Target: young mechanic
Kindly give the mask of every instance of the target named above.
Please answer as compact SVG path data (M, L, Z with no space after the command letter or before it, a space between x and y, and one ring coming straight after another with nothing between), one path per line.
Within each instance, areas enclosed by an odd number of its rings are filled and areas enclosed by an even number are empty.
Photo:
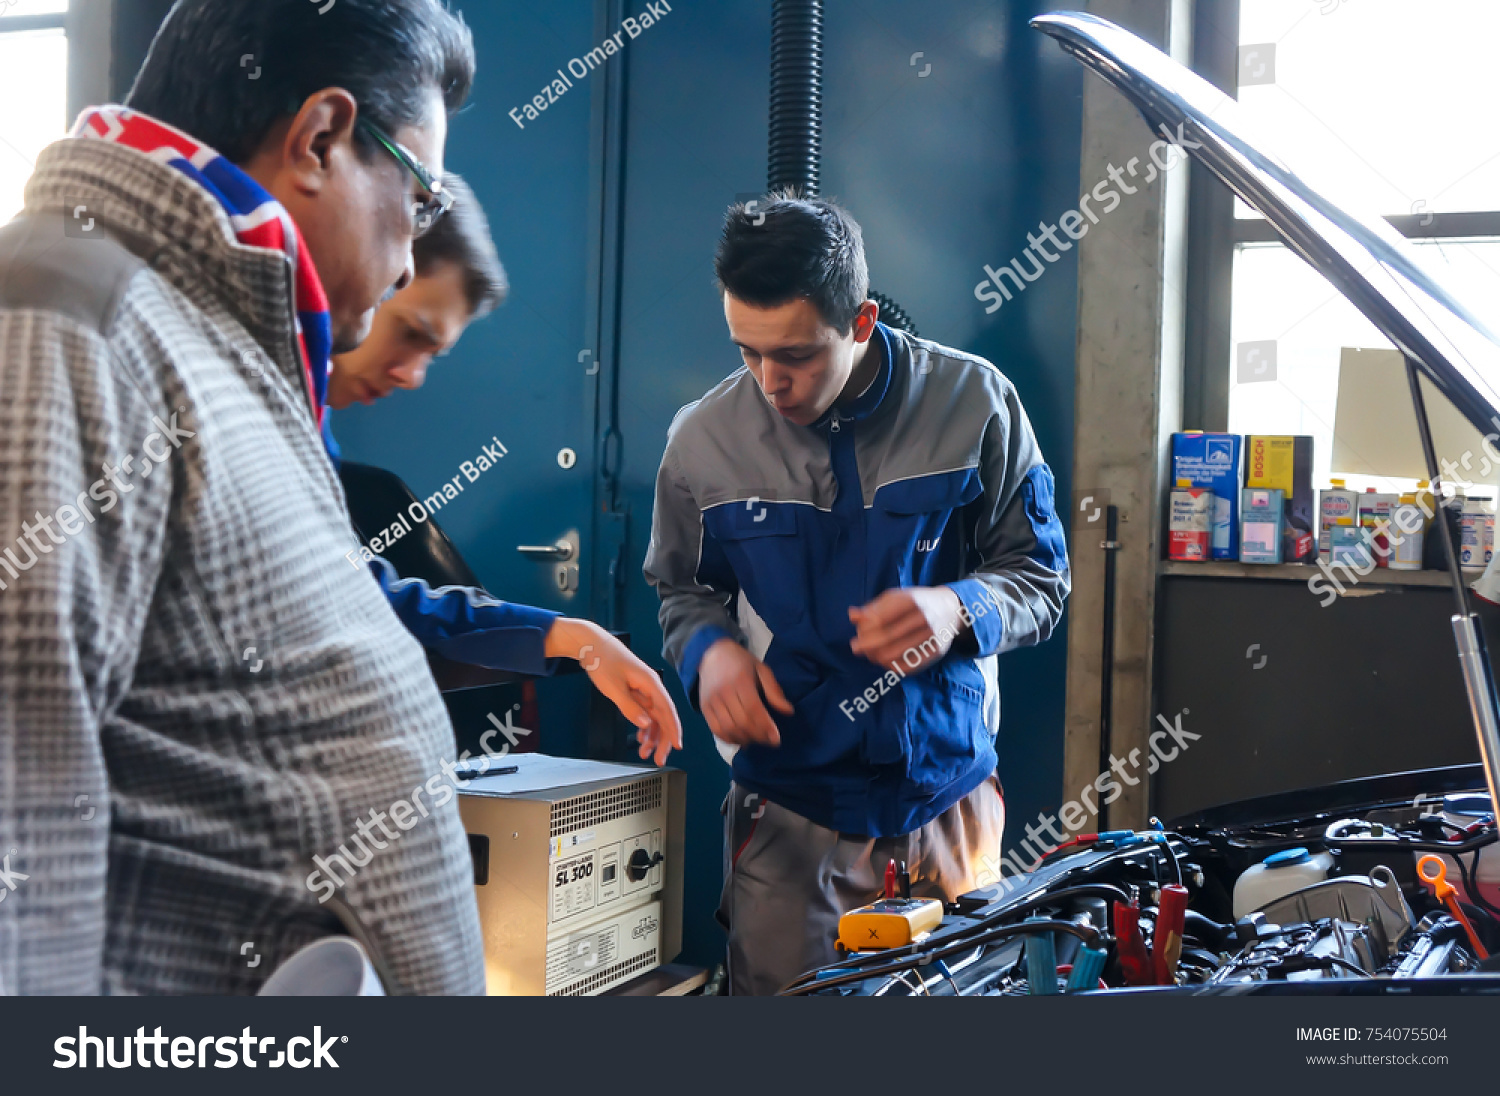
M671 749L681 747L681 721L657 674L604 629L589 621L564 617L548 610L501 601L478 589L450 586L434 590L420 579L401 579L389 562L376 556L370 565L402 623L423 645L460 662L539 675L548 673L551 658L577 657L597 688L639 728L639 754L663 765ZM369 405L399 389L420 389L432 359L448 352L470 324L502 303L509 288L482 209L467 182L454 173L444 175L441 188L454 200L412 243L415 277L381 306L364 341L357 348L333 358L327 382L327 404L339 411L358 401ZM323 423L324 444L336 468L341 454L326 414Z
M729 332L746 365L675 416L660 467L646 577L658 589L666 652L731 762L734 779L726 802L725 879L719 916L728 928L731 993L772 994L798 974L834 960L839 915L878 898L888 861L905 861L915 895L953 899L974 886L982 855L998 856L1004 813L993 742L999 719L995 655L1047 639L1060 618L1070 583L1063 528L1053 509L1054 483L1013 385L989 362L883 326L870 299L861 230L848 213L830 202L776 195L753 216L741 205L728 213L715 264Z

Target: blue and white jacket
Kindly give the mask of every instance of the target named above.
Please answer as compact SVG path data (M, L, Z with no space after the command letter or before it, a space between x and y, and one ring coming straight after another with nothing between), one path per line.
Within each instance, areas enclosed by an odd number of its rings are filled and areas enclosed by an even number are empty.
M994 734L1000 720L995 655L1047 639L1060 619L1071 582L1063 527L1054 510L1054 483L1013 385L987 361L878 325L872 349L882 355L880 370L867 392L806 428L792 423L771 407L750 371L742 368L675 417L658 474L652 536L643 571L658 592L666 652L695 703L699 660L716 640L732 636L766 662L796 710L790 717L775 713L781 746L745 745L731 759L736 783L833 830L873 836L905 834L935 818L978 786L995 768ZM918 672L878 667L849 650L855 632L847 611L894 587L942 585L955 589L973 626L941 661Z
M377 555L368 565L400 621L424 648L461 663L539 676L553 673L561 661L544 656L545 639L559 612L502 601L475 587L446 586L435 589L421 579L402 579L390 563ZM324 447L336 471L341 466L341 452L325 414L323 430Z

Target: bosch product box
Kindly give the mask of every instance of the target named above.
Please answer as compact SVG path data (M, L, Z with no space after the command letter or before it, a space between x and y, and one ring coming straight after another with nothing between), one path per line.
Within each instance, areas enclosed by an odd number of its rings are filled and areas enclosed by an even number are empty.
M1172 439L1172 483L1187 479L1192 487L1209 488L1214 494L1214 508L1211 525L1211 557L1216 560L1236 560L1239 556L1239 524L1238 511L1241 483L1240 460L1242 438L1238 435L1190 431L1173 434Z
M1246 459L1245 488L1280 489L1284 499L1285 519L1282 525L1283 546L1282 561L1289 563L1311 562L1315 558L1319 531L1315 495L1312 484L1313 440L1312 436L1277 436L1249 435L1246 439Z

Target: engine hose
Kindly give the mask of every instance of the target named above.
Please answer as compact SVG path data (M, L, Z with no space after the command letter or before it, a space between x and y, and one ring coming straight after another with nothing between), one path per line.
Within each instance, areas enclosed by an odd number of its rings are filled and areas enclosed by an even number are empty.
M1480 891L1477 880L1478 870L1478 863L1482 852L1475 852L1472 869L1466 866L1462 858L1457 856L1453 858L1458 865L1467 891L1473 898L1478 905L1482 907L1491 921L1500 924L1500 910L1490 903Z
M772 190L796 186L806 198L818 196L821 159L822 96L822 0L774 0L772 13L771 94L769 129L769 185Z
M880 320L890 327L905 331L918 338L920 334L911 318L900 305L886 295L877 291L871 291L870 298L878 303L880 310Z
M1202 941L1222 950L1227 947L1234 932L1233 926L1223 925L1194 910L1185 910L1184 935Z
M823 0L772 0L772 25L768 170L768 189L773 192L793 187L804 197L817 197L820 191L822 120ZM913 320L899 304L884 294L872 291L869 297L879 305L882 323L918 336Z
M1050 893L1045 893L1021 904L1005 910L1002 914L1007 920L1022 916L1040 908L1063 904L1073 899L1087 897L1102 898L1128 906L1131 898L1122 888L1106 883L1079 884ZM977 926L969 932L984 930Z

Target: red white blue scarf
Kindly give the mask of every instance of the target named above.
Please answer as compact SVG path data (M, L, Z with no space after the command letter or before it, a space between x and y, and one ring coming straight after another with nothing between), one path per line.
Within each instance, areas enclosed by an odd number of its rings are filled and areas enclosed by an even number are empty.
M316 419L322 425L331 347L331 324L328 300L302 236L284 207L248 174L208 146L173 127L125 107L109 105L85 109L74 126L71 136L100 138L133 148L185 174L221 203L241 245L278 251L288 256L294 270L296 330Z

